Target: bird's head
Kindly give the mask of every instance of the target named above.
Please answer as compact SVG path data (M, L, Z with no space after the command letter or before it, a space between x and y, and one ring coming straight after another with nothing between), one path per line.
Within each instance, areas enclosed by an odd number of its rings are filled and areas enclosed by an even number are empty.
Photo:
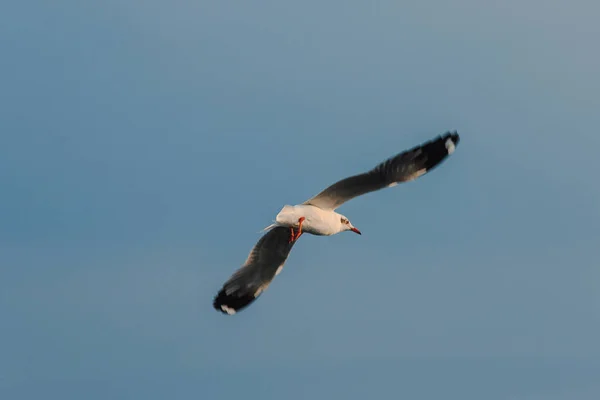
M354 227L350 221L345 216L341 215L340 216L341 231L352 231L360 235L361 235L361 233L358 229Z

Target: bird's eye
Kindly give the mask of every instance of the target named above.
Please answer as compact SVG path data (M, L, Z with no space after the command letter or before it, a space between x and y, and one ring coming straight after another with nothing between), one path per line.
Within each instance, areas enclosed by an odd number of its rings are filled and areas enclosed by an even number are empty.
M341 222L344 224L347 224L349 221L347 219L343 218L341 218Z

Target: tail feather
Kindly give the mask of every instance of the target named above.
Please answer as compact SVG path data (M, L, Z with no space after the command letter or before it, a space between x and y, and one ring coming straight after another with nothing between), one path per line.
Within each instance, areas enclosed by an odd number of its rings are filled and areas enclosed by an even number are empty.
M265 232L270 230L279 225L275 222L271 224L260 231L261 232Z

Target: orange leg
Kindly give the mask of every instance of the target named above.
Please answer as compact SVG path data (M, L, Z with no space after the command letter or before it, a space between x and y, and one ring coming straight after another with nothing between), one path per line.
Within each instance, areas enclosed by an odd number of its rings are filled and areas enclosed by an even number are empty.
M298 233L298 238L302 233L302 227L304 220L305 222L305 217L302 217L298 219L299 224Z
M302 225L305 220L305 217L302 217L298 219L299 224L298 231L296 234L293 227L289 228L291 229L291 236L289 242L290 243L291 243L297 240L302 234Z

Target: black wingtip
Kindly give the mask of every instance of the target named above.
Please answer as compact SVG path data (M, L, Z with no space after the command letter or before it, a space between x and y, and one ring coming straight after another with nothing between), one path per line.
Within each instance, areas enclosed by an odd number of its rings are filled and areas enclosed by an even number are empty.
M451 133L451 138L455 144L457 146L460 141L460 136L457 131L455 131Z
M447 131L442 137L443 140L451 139L455 146L460 142L460 136L457 132L456 130L454 131Z
M446 153L442 157L442 159L450 155L455 151L457 146L460 141L460 137L457 131L449 131L444 134L440 136L438 140L432 143L438 142L436 143L443 143L443 148L442 153Z
M233 315L246 307L256 299L253 295L248 294L239 296L232 294L227 295L223 288L214 299L213 306L216 310L229 315Z
M410 166L406 168L405 175L403 181L413 180L427 172L431 171L438 166L454 152L460 140L459 134L455 131L448 131L437 136L429 141L422 144L400 154L401 157L411 157Z

